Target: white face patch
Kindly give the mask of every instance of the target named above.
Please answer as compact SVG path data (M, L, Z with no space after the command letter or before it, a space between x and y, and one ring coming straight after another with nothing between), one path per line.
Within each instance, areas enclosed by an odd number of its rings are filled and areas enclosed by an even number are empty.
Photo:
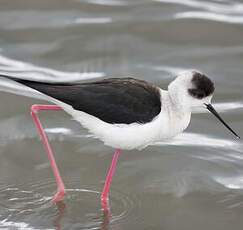
M177 106L185 109L186 110L190 110L194 107L202 107L205 103L209 103L212 97L214 90L214 85L212 81L205 75L197 71L193 70L194 71L189 71L181 73L169 86L168 89L169 93L173 99L172 99Z

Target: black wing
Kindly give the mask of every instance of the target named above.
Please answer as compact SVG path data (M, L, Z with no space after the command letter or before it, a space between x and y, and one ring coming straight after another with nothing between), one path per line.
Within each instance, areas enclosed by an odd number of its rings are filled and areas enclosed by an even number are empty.
M76 110L82 111L94 116L106 122L111 123L122 124L120 123L129 124L134 122L143 123L151 121L154 117L160 113L161 108L160 93L157 87L144 81L131 78L112 78L89 83L67 84L63 84L45 83L19 79L9 77L9 78L63 102L72 106Z

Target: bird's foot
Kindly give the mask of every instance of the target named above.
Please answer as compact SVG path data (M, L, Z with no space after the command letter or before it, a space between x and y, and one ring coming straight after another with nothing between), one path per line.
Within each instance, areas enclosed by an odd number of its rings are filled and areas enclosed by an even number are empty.
M58 190L54 196L53 195L52 202L55 203L59 202L63 200L65 195L65 189L64 188L62 189L58 189Z

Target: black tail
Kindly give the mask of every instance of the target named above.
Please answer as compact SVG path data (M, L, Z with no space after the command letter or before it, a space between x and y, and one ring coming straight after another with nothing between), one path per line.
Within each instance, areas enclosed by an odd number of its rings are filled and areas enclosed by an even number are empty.
M9 79L17 82L21 83L21 80L23 80L16 77L2 74L0 74L0 77Z
M20 79L15 77L2 74L0 74L0 77L6 78L14 81L24 85L38 91L39 92L54 98L63 102L71 104L69 102L73 99L72 98L79 94L80 91L82 87L82 84L78 83L74 84L65 83L45 82L34 81L30 80Z
M51 85L63 85L61 86L67 85L71 85L68 83L60 83L39 81L37 80L33 80L21 79L16 77L3 74L0 74L0 77L9 79L19 83L30 87L33 88L32 86L36 84Z

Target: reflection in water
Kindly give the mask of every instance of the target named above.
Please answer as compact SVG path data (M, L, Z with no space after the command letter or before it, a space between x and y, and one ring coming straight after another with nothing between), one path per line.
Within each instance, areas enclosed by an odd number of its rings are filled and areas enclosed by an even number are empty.
M103 212L103 220L100 226L100 230L108 230L109 228L109 227L111 216L110 208L106 209L104 209Z
M53 190L52 186L55 186L55 181L47 180L46 181L38 182L31 184L22 184L20 188L9 185L5 187L2 185L0 189L0 217L1 215L0 228L5 227L12 228L17 227L23 229L40 229L35 227L39 225L44 229L49 229L53 225L56 229L61 230L65 223L64 219L70 218L71 222L71 225L80 229L100 229L105 230L109 229L109 226L127 217L134 204L128 197L114 191L111 197L112 208L107 202L105 206L100 205L100 193L96 191L88 189L67 189L67 195L64 200L55 204L51 203L51 195L47 197L43 197L49 190ZM68 187L70 187L70 180L67 180ZM116 211L112 214L111 209ZM32 190L26 190L28 188L32 188ZM21 219L21 221L16 221L16 219ZM84 216L80 217L81 213ZM23 187L25 190L20 189Z
M100 216L95 217L94 221L99 221L95 224L94 222L90 228L87 226L86 228L84 225L85 229L97 229L98 226L100 230L108 230L109 228L110 221L112 217L111 210L109 204L110 203L105 202L104 204L102 201L101 206L102 204L102 209L100 215ZM57 209L57 211L56 215L54 219L54 225L55 229L60 230L62 229L62 221L65 216L67 209L68 208L64 200L52 205L56 205ZM91 223L91 222L87 224L90 225ZM71 190L74 191L72 188ZM86 191L89 192L89 190ZM100 222L100 227L99 225ZM70 189L68 190L70 191Z
M56 217L54 220L54 226L56 230L62 230L62 219L65 217L66 205L64 201L59 201L61 202L56 203L57 208L58 212L57 211ZM110 207L106 206L107 207L103 208L102 212L99 218L101 223L99 227L100 230L108 230L109 228L110 221L112 217L111 210L110 212ZM93 228L92 226L92 229L97 229L97 227ZM26 227L26 225L23 226Z
M57 203L56 204L58 211L58 212L55 219L54 220L54 225L56 230L60 230L62 229L61 226L61 222L65 212L66 206L66 204L62 201L61 201Z

